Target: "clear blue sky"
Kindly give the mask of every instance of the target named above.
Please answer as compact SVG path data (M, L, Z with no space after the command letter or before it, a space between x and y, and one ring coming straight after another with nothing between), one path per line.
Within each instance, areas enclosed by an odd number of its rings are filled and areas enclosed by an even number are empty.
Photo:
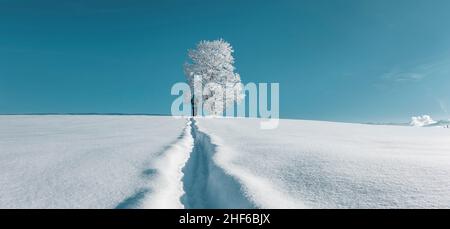
M450 98L450 0L354 0L269 1L215 0L193 1L182 0L138 1L93 0L85 1L66 0L41 1L0 0L0 113L82 112L157 113L168 114L174 97L169 94L173 83L184 80L182 66L186 59L187 49L194 47L199 40L223 38L234 46L237 70L241 75L244 82L280 82L280 117L357 122L389 122L408 121L411 115L429 114L436 119L449 118Z

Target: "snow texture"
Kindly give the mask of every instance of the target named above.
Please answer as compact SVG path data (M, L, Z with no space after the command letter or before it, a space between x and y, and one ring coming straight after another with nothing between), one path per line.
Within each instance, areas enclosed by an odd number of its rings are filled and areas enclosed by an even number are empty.
M160 209L165 208L180 209L185 207L181 201L181 197L185 194L182 181L184 175L182 169L184 168L192 150L194 141L191 135L191 126L192 121L188 121L182 135L179 137L179 141L172 145L165 151L163 156L155 160L153 166L157 172L154 179L151 180L150 189L154 191L150 195L149 194L144 202L143 208L156 208Z
M180 134L185 126L186 120L169 117L129 116L0 116L0 208L130 208L138 206L140 201L152 191L148 187L158 170L153 167L154 161L161 157L170 145L177 141Z
M442 128L417 128L394 126L383 126L295 120L281 120L279 128L272 130L259 130L259 119L204 119L198 119L199 130L210 136L212 144L216 145L213 161L227 173L238 180L250 201L260 208L450 208L450 130Z
M261 119L227 118L198 118L187 120L182 118L142 116L0 116L0 208L450 208L450 130L445 128L415 128L404 126L369 125L297 120L280 120L279 128L271 130L260 130Z

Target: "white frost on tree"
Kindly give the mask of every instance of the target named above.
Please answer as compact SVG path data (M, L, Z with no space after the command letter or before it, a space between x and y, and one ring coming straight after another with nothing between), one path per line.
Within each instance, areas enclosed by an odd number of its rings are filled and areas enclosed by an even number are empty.
M185 64L184 69L187 79L193 93L191 97L191 103L193 110L193 115L198 115L198 108L204 108L210 115L221 115L228 105L234 105L234 102L240 102L243 98L243 88L239 74L235 72L233 53L233 47L227 42L221 39L212 41L202 41L198 43L196 49L190 50L188 54L191 61Z
M422 116L412 117L411 120L410 125L412 126L416 126L420 127L429 125L437 123L428 115L424 115Z

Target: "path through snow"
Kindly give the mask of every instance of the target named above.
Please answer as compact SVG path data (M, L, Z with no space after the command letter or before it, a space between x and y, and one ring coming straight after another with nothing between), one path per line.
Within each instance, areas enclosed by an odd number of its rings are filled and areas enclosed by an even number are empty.
M182 197L182 202L186 208L255 208L256 206L249 200L248 195L239 181L225 170L221 166L217 164L216 149L217 145L212 144L210 136L204 133L199 131L194 119L192 125L191 137L194 139L194 146L189 159L183 170L184 173L183 182L185 193Z
M272 208L450 208L450 132L443 128L422 128L383 126L296 120L280 120L280 127L274 130L259 130L259 119L224 118L220 119L197 118L188 120L169 117L133 116L0 116L0 208Z

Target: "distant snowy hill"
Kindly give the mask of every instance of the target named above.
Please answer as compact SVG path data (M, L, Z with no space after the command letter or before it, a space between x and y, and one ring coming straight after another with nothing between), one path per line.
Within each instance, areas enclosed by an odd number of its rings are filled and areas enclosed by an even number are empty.
M424 127L446 127L450 126L450 120L440 120L432 124L427 125Z
M372 125L296 120L280 120L279 128L272 130L260 130L260 119L228 118L198 118L191 120L169 117L135 116L0 116L0 208L419 208L450 207L450 130L445 128L416 128L405 126Z
M365 124L372 125L376 125L395 126L404 126L423 127L438 127L447 128L448 125L450 125L450 120L440 120L438 121L434 121L430 123L423 123L419 125L417 125L414 123L363 123Z

